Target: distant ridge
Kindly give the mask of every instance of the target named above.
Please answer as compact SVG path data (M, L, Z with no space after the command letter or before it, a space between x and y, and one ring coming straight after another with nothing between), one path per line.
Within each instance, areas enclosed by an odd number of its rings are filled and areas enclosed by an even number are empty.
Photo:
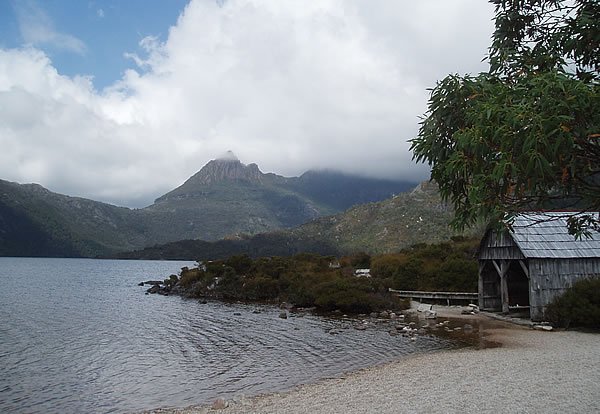
M133 210L85 199L54 193L38 185L30 184L23 185L0 180L0 256L48 256L91 257L144 248L149 246L187 239L217 240L231 234L240 233L252 235L294 227L320 217L342 211L354 205L382 200L414 187L413 183L371 179L327 171L308 172L299 177L284 177L271 173L263 173L256 164L244 165L230 151L218 159L212 160L180 186L156 199L155 203L145 208Z
M361 252L372 254L392 253L419 243L437 243L459 235L480 237L484 228L475 228L461 235L447 226L453 217L453 211L441 201L437 185L431 182L424 182L411 191L399 194L387 200L355 206L342 213L320 218L295 228L251 236L244 234L233 234L222 240L211 242L195 240L185 240L132 252L120 253L116 258L142 259L215 260L241 254L247 254L255 258L261 256L289 256L301 253L312 253L336 256Z

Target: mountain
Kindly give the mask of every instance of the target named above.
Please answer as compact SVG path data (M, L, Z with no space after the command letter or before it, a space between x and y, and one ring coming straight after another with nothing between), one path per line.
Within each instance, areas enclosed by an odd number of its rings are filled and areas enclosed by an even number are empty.
M343 213L317 219L299 227L288 231L291 238L299 240L310 240L318 237L322 241L334 245L341 251L351 253L363 251L373 254L388 253L419 243L430 243L442 241L459 234L448 227L454 215L453 210L441 200L437 184L430 182L423 182L409 192L396 195L385 201L356 206Z
M180 186L156 199L152 205L142 209L128 209L86 199L54 193L36 184L19 184L0 180L0 256L48 256L89 257L112 254L185 239L217 240L231 234L241 233L252 235L294 227L320 217L342 211L356 204L381 200L411 188L411 183L372 179L346 175L330 171L310 171L299 177L284 177L270 173L262 173L256 164L244 165L231 154L224 158L211 161Z
M256 164L245 165L231 156L224 159L212 160L179 187L156 199L153 205L145 209L170 223L162 231L169 231L171 240L192 239L216 240L233 233L257 234L297 226L323 216L343 211L354 205L381 200L413 187L411 183L362 178L329 171L310 171L299 177L286 178L272 173L262 173Z
M0 255L11 256L83 257L96 255L100 252L110 252L124 247L132 249L144 245L144 229L135 211L81 198L66 196L54 193L36 184L21 185L16 183L0 180Z
M338 256L360 252L366 252L370 254L390 253L421 243L434 243L446 240L458 235L477 236L484 231L479 227L460 234L447 227L453 216L453 211L441 201L437 185L431 182L424 182L411 191L396 195L387 200L353 207L342 213L320 218L295 228L252 236L244 234L234 234L225 239L213 242L193 240L185 240L132 252L124 253L114 256L119 258L146 259L212 260L226 258L233 255L247 254L255 258L261 256L289 256L301 253L313 253Z

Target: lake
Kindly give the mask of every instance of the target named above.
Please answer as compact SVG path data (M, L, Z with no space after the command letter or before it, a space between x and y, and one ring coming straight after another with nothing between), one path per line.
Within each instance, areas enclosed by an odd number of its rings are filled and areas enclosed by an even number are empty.
M279 319L280 309L270 305L211 302L202 305L199 301L173 296L145 295L146 287L137 286L140 281L164 279L184 266L193 266L192 262L25 258L0 258L0 413L31 413L128 412L161 407L181 407L212 402L216 397L250 396L268 392L289 390L296 385L416 354L466 346L467 341L429 335L412 342L407 337L390 335L385 325L361 331L352 328L362 322L358 319L346 317L326 317L302 313L291 313L288 319Z

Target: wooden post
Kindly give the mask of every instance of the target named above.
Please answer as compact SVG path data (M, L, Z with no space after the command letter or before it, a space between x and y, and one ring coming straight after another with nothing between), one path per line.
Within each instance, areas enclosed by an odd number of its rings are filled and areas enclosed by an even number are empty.
M478 305L481 310L485 309L484 308L484 294L483 271L485 264L486 263L482 260L479 261L478 282Z
M509 298L508 291L507 274L510 263L510 261L506 260L501 260L499 265L494 259L492 262L496 270L500 277L500 288L501 292L502 312L507 314L509 311Z
M509 311L509 300L508 289L507 276L508 264L503 263L502 265L501 287L502 307L502 312L508 315Z

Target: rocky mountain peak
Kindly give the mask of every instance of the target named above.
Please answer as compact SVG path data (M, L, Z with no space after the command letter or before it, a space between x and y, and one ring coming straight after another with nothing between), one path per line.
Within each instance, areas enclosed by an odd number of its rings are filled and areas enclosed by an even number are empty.
M210 160L198 173L196 173L189 181L195 184L209 184L226 180L235 180L260 181L263 175L256 164L245 165L236 159L221 159Z
M164 195L156 199L155 203L171 200L194 199L198 197L204 197L206 189L202 186L228 181L238 180L256 183L262 183L264 175L255 163L247 165L241 163L230 150L225 155L210 161L199 171L191 177L179 187Z

